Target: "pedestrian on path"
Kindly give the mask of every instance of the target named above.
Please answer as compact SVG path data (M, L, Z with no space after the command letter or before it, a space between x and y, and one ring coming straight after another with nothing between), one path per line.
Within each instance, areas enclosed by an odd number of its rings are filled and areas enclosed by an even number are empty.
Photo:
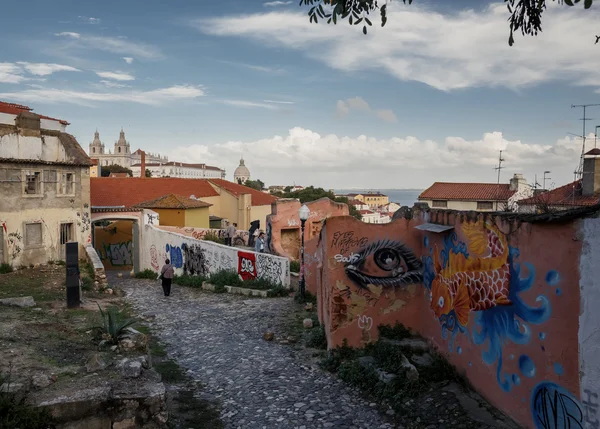
M166 258L165 264L162 268L160 278L162 282L162 287L164 292L164 296L166 297L170 296L172 280L174 276L174 267L170 264L170 260Z
M255 252L264 253L265 251L265 234L264 232L260 232L255 244Z
M231 224L231 222L226 229L226 245L231 246L233 245L233 239L236 233L236 229L237 225L236 223Z

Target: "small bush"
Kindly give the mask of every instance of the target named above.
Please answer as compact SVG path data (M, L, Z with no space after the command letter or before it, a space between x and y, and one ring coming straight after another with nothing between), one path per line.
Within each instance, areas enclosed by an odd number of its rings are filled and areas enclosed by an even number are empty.
M158 274L152 270L150 269L145 269L145 270L138 272L134 274L134 277L138 279L152 279L154 280L158 278Z
M92 278L86 277L82 277L81 280L81 289L84 291L89 291L93 290L93 285L94 281Z
M82 265L84 271L87 275L89 277L92 279L96 278L95 277L95 272L92 264L86 261Z
M306 344L309 347L320 349L327 349L327 340L324 327L319 325L311 330L308 338Z
M307 291L306 290L303 298L302 295L299 291L295 294L294 298L295 302L296 302L300 304L310 303L315 304L317 303L317 297L311 293Z
M289 289L288 289L281 285L277 285L277 286L267 291L267 297L288 297L290 292Z
M300 262L296 260L292 260L291 262L290 260L290 271L295 273L299 273L300 271Z
M349 346L346 339L344 339L342 345L343 346L338 346L330 351L327 357L321 364L323 368L331 372L337 372L341 364L346 361L354 359L360 354L360 351Z
M397 323L392 327L389 325L378 325L379 335L382 337L395 340L401 340L413 337L409 329L407 329L403 324Z
M342 363L339 367L337 373L342 380L367 392L373 392L378 387L379 381L379 377L375 369L370 367L364 368L358 360L350 360Z
M54 420L47 408L37 408L30 406L27 402L27 397L25 394L0 391L0 428L11 429L45 429L53 427ZM11 372L6 375L0 374L0 385L5 384L9 386L11 383Z
M217 293L226 293L227 289L226 291L225 285L219 284L215 285L214 286L214 292Z
M203 240L208 241L214 242L220 244L224 244L225 242L224 238L219 237L218 232L214 231L208 231L203 238Z
M136 323L136 321L132 319L125 319L124 314L115 307L109 307L105 312L97 303L102 319L102 325L94 327L94 329L99 330L103 336L108 337L108 341L113 344L117 344L119 340L123 335L126 328Z
M203 276L193 276L185 274L181 276L175 276L172 283L177 285L195 288L201 288L203 283L203 282L207 281L207 278Z
M272 282L271 280L264 278L254 278L256 279L247 280L243 282L238 286L246 288L261 290L269 290L279 288L283 286L279 283Z
M13 270L12 266L11 265L6 263L2 263L1 265L0 263L0 274L7 274L12 272Z
M229 286L242 286L243 281L240 278L237 271L231 270L220 270L215 273L210 275L209 282L214 285Z

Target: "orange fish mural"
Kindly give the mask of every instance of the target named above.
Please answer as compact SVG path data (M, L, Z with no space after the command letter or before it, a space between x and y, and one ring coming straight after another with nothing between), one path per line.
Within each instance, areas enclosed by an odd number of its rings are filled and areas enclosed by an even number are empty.
M447 315L453 310L460 325L467 326L470 312L486 310L499 305L512 305L508 297L510 284L509 248L505 235L489 222L479 221L474 223L464 223L462 229L467 239L469 258L461 253L449 252L447 264L445 268L441 266L436 248L433 255L435 275L431 285L431 308L439 319L442 315Z

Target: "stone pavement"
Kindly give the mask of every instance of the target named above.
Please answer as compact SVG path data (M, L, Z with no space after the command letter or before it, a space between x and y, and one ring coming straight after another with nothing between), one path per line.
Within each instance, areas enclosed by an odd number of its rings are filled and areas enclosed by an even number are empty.
M216 294L175 286L170 297L165 298L157 281L126 278L111 281L126 292L126 298L141 316L149 319L155 333L165 345L170 357L174 358L196 380L204 384L204 389L221 403L224 428L346 428L394 428L378 411L375 406L360 398L358 393L312 363L305 363L296 359L290 347L263 340L262 335L268 328L276 332L277 322L291 304L291 298L265 299L248 299L227 294Z

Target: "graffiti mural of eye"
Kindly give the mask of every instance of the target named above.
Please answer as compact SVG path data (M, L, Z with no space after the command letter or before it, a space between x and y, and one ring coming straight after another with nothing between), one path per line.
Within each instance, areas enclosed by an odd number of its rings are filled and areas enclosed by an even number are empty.
M409 248L399 241L385 239L376 241L362 248L344 267L348 277L360 287L365 287L369 284L386 287L396 287L411 284L421 283L423 279L422 263Z

